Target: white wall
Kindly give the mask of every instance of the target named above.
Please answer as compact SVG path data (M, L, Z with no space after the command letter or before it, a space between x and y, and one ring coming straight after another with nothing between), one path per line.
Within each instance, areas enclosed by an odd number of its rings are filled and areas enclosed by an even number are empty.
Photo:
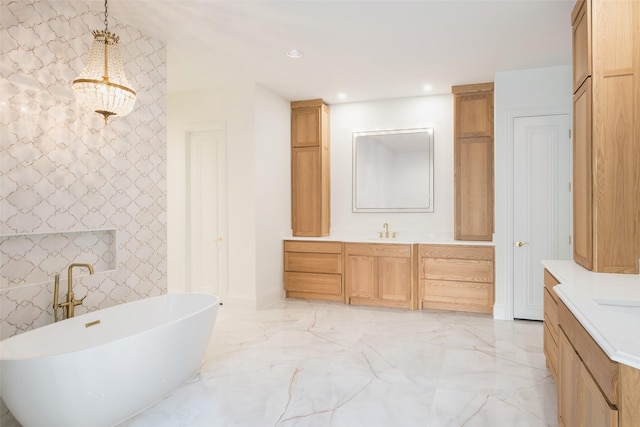
M291 186L290 182L291 162L290 103L265 89L258 86L255 93L255 134L256 154L255 158L256 196L255 210L256 220L256 276L257 307L267 306L283 298L283 244L282 237L291 227Z
M501 319L513 319L513 261L512 257L513 239L513 188L512 184L513 170L513 121L515 117L550 114L571 114L572 108L571 66L561 66L508 72L496 73L494 105L495 145L495 229L494 241L496 249L496 300L493 317Z
M382 228L383 223L388 222L391 231L399 231L401 237L403 231L443 232L453 234L453 95L439 95L422 97L330 105L331 167L331 232L367 232L373 235ZM434 191L435 197L433 213L352 213L352 132L399 129L424 128L434 127Z
M253 84L230 87L169 94L168 100L168 279L170 292L183 290L185 285L186 199L184 125L191 123L215 122L226 128L227 176L227 218L228 280L224 302L228 305L255 307L271 302L282 295L282 223L290 224L289 161L290 115L288 102Z

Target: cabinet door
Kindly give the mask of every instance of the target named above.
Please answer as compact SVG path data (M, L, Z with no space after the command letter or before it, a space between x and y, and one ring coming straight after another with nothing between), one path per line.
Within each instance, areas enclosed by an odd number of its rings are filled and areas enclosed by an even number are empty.
M559 339L558 346L559 353L558 416L561 426L568 427L575 427L580 426L581 408L580 409L581 371L581 362L577 354L563 331L560 329L558 335Z
M455 104L455 114L456 138L483 137L493 137L493 84L490 91L463 93L456 95Z
M372 256L354 255L348 255L346 258L346 284L347 298L353 297L368 298L377 298L377 281L376 258Z
M292 221L293 235L298 236L320 236L321 230L321 161L320 157L322 148L318 147L292 148Z
M591 76L591 66L592 62L591 51L591 13L590 0L579 0L576 4L572 13L573 47L573 89L574 93L578 90L587 77Z
M397 301L402 301L406 302L411 300L411 258L387 257L382 256L377 258L378 264L378 277L379 297L384 300Z
M455 212L455 239L462 240L492 240L494 215L493 150L493 137L488 137L456 139L455 148Z
M292 109L292 147L317 147L321 145L321 108L317 107L308 107L304 108L298 108Z
M618 411L610 406L597 385L593 378L583 364L581 364L582 400L582 412L581 416L582 422L582 427L618 427Z
M592 214L593 210L592 187L592 132L591 121L592 117L591 106L591 79L588 79L574 96L573 168L573 196L574 258L576 262L591 271L593 264L593 227Z

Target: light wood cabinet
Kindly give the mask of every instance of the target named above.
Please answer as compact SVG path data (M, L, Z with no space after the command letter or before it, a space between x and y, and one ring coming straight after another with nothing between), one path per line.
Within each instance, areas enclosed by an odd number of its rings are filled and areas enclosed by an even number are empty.
M589 77L575 94L573 101L574 116L573 169L573 189L574 219L573 223L574 231L574 258L577 263L590 270L592 269L593 253L593 227L592 158L591 115L591 82Z
M581 362L577 354L563 331L560 331L559 338L559 367L558 410L558 418L560 425L565 427L580 426L580 376Z
M584 355L578 352L561 327L559 334L559 366L558 415L559 425L567 427L575 426L592 427L619 427L618 410L614 403L610 401L601 389L601 384L596 379L583 360ZM615 380L617 381L617 364L609 361L611 366L616 368ZM601 367L592 366L592 369L601 369ZM613 383L614 388L617 383Z
M340 301L344 299L342 272L342 242L286 241L284 241L284 284L286 297Z
M291 160L292 216L292 225L293 235L306 237L321 236L328 236L330 228L330 157L329 130L329 107L320 99L305 101L296 101L291 103L292 113L291 119L292 123L291 136L292 153Z
M414 245L400 244L386 244L345 243L344 255L345 263L345 282L346 302L350 304L356 304L395 307L414 308L415 294L415 278Z
M640 256L640 152L640 48L640 3L636 0L579 0L572 13L573 38L574 136L574 259L590 271L617 273L638 273L638 260Z
M596 382L586 368L584 364L580 363L580 374L582 398L582 404L581 419L583 427L601 427L605 426L618 427L618 413L617 409L611 407L601 392Z
M560 426L569 427L577 426L584 427L637 427L640 416L640 370L611 360L563 302L557 298L557 336L558 356L557 361L558 373L556 379L558 386L558 420ZM545 293L550 285L559 282L545 269ZM548 319L554 317L545 304L545 331ZM545 343L545 353L549 359Z
M494 246L442 245L425 245L418 245L419 308L427 308L486 313L493 313L495 283L494 278Z
M553 291L553 287L559 283L555 277L545 269L544 272L544 296L543 305L544 309L543 326L543 346L547 367L549 368L554 379L558 382L558 370L559 356L558 343L559 339L558 332L558 301L556 293Z
M491 241L494 230L494 164L493 87L493 83L452 86L454 97L454 187L455 195L454 218L454 239L459 240L468 240Z

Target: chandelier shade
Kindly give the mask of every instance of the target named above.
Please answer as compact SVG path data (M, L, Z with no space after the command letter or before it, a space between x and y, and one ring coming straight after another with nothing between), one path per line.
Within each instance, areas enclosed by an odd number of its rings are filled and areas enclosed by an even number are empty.
M105 31L93 31L94 38L89 55L89 59L84 70L73 82L72 86L78 103L85 109L97 112L103 116L106 124L109 117L113 115L124 116L130 113L135 105L136 93L127 80L118 45L119 37L108 31L106 13L106 1L105 3Z

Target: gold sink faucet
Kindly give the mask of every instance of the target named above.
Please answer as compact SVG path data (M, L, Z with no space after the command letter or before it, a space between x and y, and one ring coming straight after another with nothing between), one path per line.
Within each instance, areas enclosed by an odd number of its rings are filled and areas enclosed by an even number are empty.
M389 227L388 223L384 223L383 226L384 230L385 228L385 233L384 237L387 238L389 238Z
M90 274L94 274L94 270L92 264L82 263L71 263L68 268L68 289L66 302L62 303L58 303L59 293L59 274L56 273L54 285L54 299L53 304L54 320L58 322L58 308L63 308L63 318L66 319L74 317L74 309L76 305L81 305L86 296L79 300L75 300L73 289L73 267L84 267L88 269Z

